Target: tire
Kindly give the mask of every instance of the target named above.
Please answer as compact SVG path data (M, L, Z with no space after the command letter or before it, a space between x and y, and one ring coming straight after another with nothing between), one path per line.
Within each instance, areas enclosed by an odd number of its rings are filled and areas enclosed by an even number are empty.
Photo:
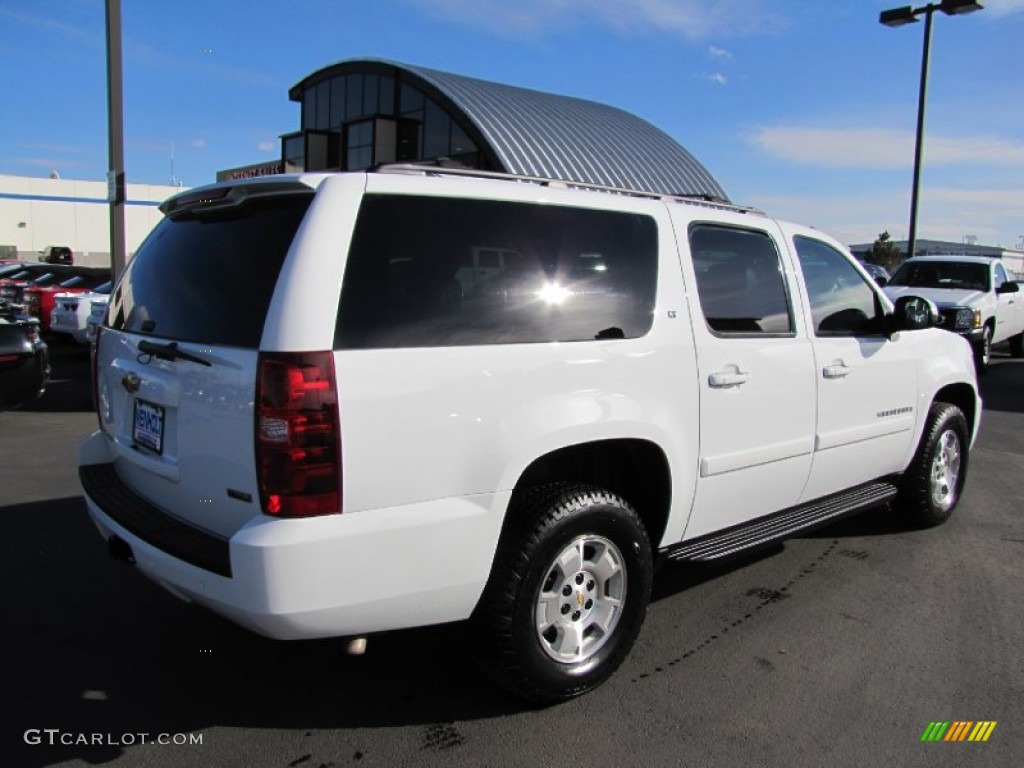
M977 343L974 350L975 358L975 365L978 374L982 375L986 373L990 363L991 353L992 327L986 325L983 329L981 338Z
M931 407L919 447L902 480L899 501L911 521L922 527L932 527L943 523L950 517L959 500L967 474L969 441L968 425L963 413L956 405L936 401Z
M644 526L629 504L614 494L592 486L560 483L528 489L512 501L510 524L503 533L489 581L470 622L471 638L479 664L495 681L518 696L538 704L550 704L589 692L610 677L625 658L641 628L649 601L653 571L652 552Z
M1024 332L1012 336L1009 340L1009 348L1011 355L1015 358L1024 358Z

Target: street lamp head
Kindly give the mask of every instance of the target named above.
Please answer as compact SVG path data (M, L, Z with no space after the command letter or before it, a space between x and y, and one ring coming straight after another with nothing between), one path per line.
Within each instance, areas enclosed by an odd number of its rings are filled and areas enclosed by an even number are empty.
M948 15L959 15L971 13L983 9L984 5L980 2L973 0L941 0L940 9Z
M903 7L887 10L880 13L879 22L885 26L894 27L899 27L908 24L915 23L919 20L916 18L912 5Z

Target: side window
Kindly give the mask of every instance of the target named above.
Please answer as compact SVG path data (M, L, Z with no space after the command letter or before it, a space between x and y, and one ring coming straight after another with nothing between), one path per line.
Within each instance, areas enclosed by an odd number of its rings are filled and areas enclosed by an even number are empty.
M393 195L367 195L361 207L345 269L335 333L336 349L431 347L633 338L645 335L653 323L658 257L658 226L648 215L513 202Z
M850 262L841 252L822 242L797 235L794 240L806 286L816 335L829 336L871 335L879 332L878 319L882 313L874 291Z
M689 239L700 302L708 328L714 333L723 335L778 334L793 334L793 321L777 249L771 237L766 232L709 224L696 224L690 227Z
M995 264L995 289L998 290L1008 279L1006 272L1001 264Z

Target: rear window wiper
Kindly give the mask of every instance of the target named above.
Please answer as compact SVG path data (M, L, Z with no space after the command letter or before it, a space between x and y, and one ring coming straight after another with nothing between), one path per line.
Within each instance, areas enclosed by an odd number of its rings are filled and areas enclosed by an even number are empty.
M204 358L194 355L186 351L179 349L177 342L171 342L167 344L161 344L143 340L138 343L138 349L142 354L164 360L172 361L180 359L185 360L209 367L213 364Z

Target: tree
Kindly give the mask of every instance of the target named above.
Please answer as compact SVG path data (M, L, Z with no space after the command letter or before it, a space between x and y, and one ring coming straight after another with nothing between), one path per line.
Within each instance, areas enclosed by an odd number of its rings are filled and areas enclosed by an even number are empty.
M893 242L888 231L883 231L874 242L871 250L866 256L867 261L884 266L891 274L904 260L904 254Z

